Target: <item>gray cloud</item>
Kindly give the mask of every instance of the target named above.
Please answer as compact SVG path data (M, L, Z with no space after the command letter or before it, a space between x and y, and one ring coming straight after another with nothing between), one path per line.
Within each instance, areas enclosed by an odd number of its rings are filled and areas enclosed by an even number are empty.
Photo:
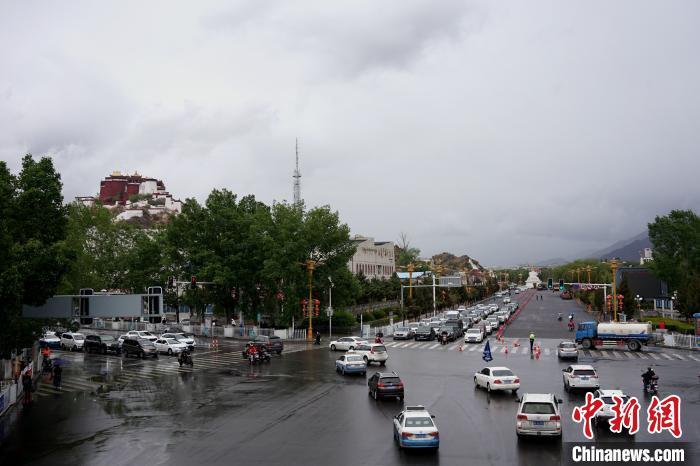
M205 5L149 2L6 4L0 17L0 157L17 169L22 153L51 154L62 173L66 198L97 192L100 179L114 169L134 170L162 178L172 193L204 199L212 188L225 187L242 194L253 193L267 202L290 198L295 138L300 137L303 195L309 205L332 204L355 232L395 240L405 230L426 255L443 251L470 254L487 264L517 263L597 249L640 232L653 217L674 208L699 208L700 186L696 181L700 127L700 72L696 49L700 39L697 2L537 2L517 3L400 1L318 2L299 4L277 1L216 2Z

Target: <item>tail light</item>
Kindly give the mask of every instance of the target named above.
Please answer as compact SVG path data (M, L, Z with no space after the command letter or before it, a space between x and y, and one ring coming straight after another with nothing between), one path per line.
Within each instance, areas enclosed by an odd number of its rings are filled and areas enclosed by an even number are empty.
M439 432L437 431L433 431L435 432L429 432L427 435L434 437L439 437Z
M401 437L405 439L411 437L409 436L413 435L407 432L403 432L401 435Z
M497 379L494 381L494 384L500 384L502 383L501 380Z
M524 414L518 414L517 416L517 420L528 420L528 416Z
M551 416L550 416L549 420L552 421L560 421L560 416L558 415L553 415Z
M386 385L382 383L378 383L377 386L379 388L385 388L386 386Z
M520 383L520 379L518 378L517 377L514 381L514 383Z
M403 388L403 386L404 388L403 383L398 383L394 385L398 388Z
M593 378L597 379L598 377L597 373L596 375L592 375L591 378Z

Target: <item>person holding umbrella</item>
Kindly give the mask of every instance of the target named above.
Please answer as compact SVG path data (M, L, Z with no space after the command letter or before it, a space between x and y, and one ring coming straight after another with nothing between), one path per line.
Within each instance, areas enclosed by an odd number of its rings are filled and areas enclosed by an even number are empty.
M55 388L55 389L60 390L61 388L62 369L60 364L58 360L54 360L53 372L52 374L53 384Z

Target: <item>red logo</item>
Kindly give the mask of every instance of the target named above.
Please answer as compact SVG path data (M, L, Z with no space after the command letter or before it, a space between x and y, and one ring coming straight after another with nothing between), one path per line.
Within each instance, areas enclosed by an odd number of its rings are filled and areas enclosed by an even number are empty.
M609 425L610 431L614 433L620 433L623 427L629 430L629 434L633 435L639 431L639 415L640 405L637 399L633 397L623 404L622 398L616 395L612 397L615 402L614 406L612 407L615 417L609 421Z
M579 423L584 422L583 430L584 436L588 439L593 439L593 434L591 425L591 421L594 415L601 409L604 404L602 400L594 398L592 393L588 392L586 395L586 402L584 406L580 407L575 407L572 412L572 418L574 422Z
M680 412L681 400L679 396L675 395L670 395L660 401L657 396L653 396L650 404L647 410L648 428L648 433L659 433L667 429L675 438L681 438L682 432L680 418Z

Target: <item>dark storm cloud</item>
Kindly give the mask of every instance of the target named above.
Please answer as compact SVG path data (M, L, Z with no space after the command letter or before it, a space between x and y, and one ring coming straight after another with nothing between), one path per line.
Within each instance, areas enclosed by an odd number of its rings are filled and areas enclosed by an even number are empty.
M446 251L469 254L487 264L511 264L593 250L639 233L654 216L675 208L699 208L700 186L696 181L700 127L699 5L695 2L486 2L383 1L312 2L250 1L208 3L138 2L4 3L0 23L0 157L16 169L24 152L52 155L62 173L66 198L96 193L100 179L114 169L161 177L171 192L204 200L210 189L223 186L241 194L253 193L266 202L290 198L295 138L300 137L303 196L309 205L332 204L355 232L393 241L404 230L425 255Z

